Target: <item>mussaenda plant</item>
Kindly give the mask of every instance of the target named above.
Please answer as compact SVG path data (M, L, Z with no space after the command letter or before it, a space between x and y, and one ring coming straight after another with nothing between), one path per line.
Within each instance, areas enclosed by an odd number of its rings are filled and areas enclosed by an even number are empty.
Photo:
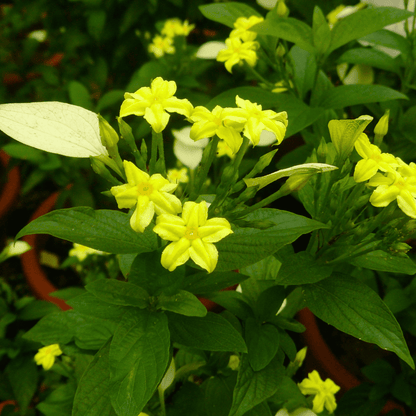
M338 387L329 379L323 381L315 370L298 385L293 379L305 356L305 350L298 352L289 331L300 332L305 328L292 317L305 304L324 320L355 336L394 352L410 366L414 366L398 323L378 295L358 279L345 274L346 267L365 266L367 256L384 256L392 245L407 238L413 226L405 214L389 206L372 219L363 213L369 198L362 183L355 183L350 155L372 117L363 116L355 120L334 120L329 127L333 143L322 143L306 163L260 176L271 163L276 150L269 151L243 171L242 162L265 130L275 134L275 144L281 144L290 121L285 111L275 112L239 95L235 97L235 107L194 107L189 100L176 97L176 83L156 77L149 86L125 95L118 119L121 136L101 117L80 107L59 103L4 104L0 106L0 128L14 139L38 148L72 157L90 158L93 170L108 181L108 189L103 190L119 208L107 210L80 207L55 210L22 228L17 237L34 233L45 233L116 256L119 264L119 275L89 280L82 293L66 300L73 310L52 313L41 319L24 337L45 344L37 357L38 362L52 368L55 355L83 357L88 365L80 378L73 399L72 416L107 414L123 416L180 414L221 407L229 416L241 416L249 412L307 415L335 412ZM209 138L199 164L178 193L178 180L169 180L163 135L172 117L180 117L191 124L190 138L195 141ZM150 152L143 140L139 147L126 119L134 116L143 117L152 128ZM269 206L295 190L312 218ZM219 176L213 177L211 172L218 146L223 140L231 150L234 157L225 159ZM306 250L295 253L291 244L300 236L310 233L312 237ZM197 296L214 301L224 309L221 313L208 312ZM401 222L409 231L392 233L383 220ZM125 140L132 154L121 156L118 148L119 140ZM239 283L241 291L221 291Z

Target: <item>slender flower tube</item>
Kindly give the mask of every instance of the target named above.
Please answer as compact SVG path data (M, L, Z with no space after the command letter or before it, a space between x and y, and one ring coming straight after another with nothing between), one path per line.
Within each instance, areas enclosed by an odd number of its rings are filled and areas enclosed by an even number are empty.
M44 369L45 370L49 370L53 365L55 361L56 356L58 356L62 354L62 352L58 344L53 344L39 349L37 354L36 354L34 358L37 365L42 365Z
M335 398L335 394L340 390L340 387L335 384L332 380L328 379L327 378L324 382L321 378L319 374L315 369L312 372L308 374L308 378L306 378L300 383L298 385L302 393L306 395L315 395L313 402L313 412L320 413L324 410L324 406L328 411L329 413L333 413L337 406Z
M180 201L173 193L177 187L177 184L172 183L159 174L149 175L135 166L132 162L127 161L123 161L124 166L128 183L123 185L115 186L110 189L111 193L115 196L119 208L131 208L136 206L135 210L130 219L130 224L133 229L138 232L143 232L153 219L154 215L169 214L175 215L181 212L182 206Z
M277 113L271 110L262 110L262 106L247 100L241 99L237 94L236 99L236 103L238 107L244 110L244 115L247 120L244 126L243 135L249 139L254 146L258 144L260 140L260 136L263 130L269 131L275 134L278 145L281 143L284 137L288 123L287 114L285 111Z
M142 87L134 93L125 93L124 100L120 109L120 117L124 117L131 115L143 116L157 134L165 129L170 117L168 113L175 112L189 117L193 108L192 104L186 99L179 99L174 97L177 87L175 81L165 81L160 76L152 80L151 87Z
M189 119L194 122L190 132L190 137L194 142L206 137L211 137L216 134L220 139L224 140L231 149L233 153L237 152L241 146L242 142L242 138L240 134L246 121L245 113L242 109L224 108L217 106L211 111L202 106L198 106L194 110Z
M230 223L225 218L214 218L208 219L208 207L206 202L197 203L189 201L184 204L182 218L173 215L167 214L160 215L157 219L156 225L153 229L163 240L173 241L163 251L161 259L162 266L171 271L175 270L179 266L185 263L190 258L198 265L210 273L215 269L218 261L218 251L213 243L217 242L224 238L232 232Z

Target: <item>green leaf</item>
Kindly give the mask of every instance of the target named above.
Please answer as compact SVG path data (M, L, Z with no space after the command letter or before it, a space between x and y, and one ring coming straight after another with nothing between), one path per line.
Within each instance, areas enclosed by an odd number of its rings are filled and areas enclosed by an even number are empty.
M46 416L72 416L72 411L76 389L76 385L73 381L58 387L49 394L46 399L39 403L36 407L40 412Z
M121 281L112 279L98 279L85 286L85 289L100 299L111 304L117 305L138 307L143 309L148 306L149 295L145 290L138 286L131 283Z
M254 9L245 4L240 3L236 2L227 2L229 3L213 4L202 5L198 8L204 16L209 19L223 24L229 27L234 29L234 22L240 17L245 17L256 16L261 17L261 15Z
M403 36L399 34L386 29L382 29L366 36L360 39L361 40L400 51L403 55L407 56L411 50L411 46L409 41Z
M213 351L225 351L246 352L247 348L243 339L237 330L223 317L214 313L208 312L205 317L188 317L181 315L171 313L167 313L169 323L169 327L173 341L183 345L198 349Z
M289 409L296 409L300 407L308 407L308 403L305 396L301 393L299 388L295 382L290 378L285 375L282 379L277 392L274 398L277 402L282 403L282 407Z
M24 415L37 389L38 375L37 367L33 359L33 356L19 356L10 361L5 370L5 375L8 379L12 388L14 396L18 403L19 407Z
M94 210L88 207L77 207L53 211L33 221L21 230L15 238L18 239L25 235L32 234L47 234L96 249L106 252L118 254L148 252L156 249L156 236L149 227L144 233L137 233L130 227L128 215L119 211L109 210Z
M403 336L400 326L391 312L375 292L366 285L351 276L335 272L331 277L314 284L302 286L307 303L307 305L316 316L340 330L366 342L375 343L381 348L394 352L414 369L414 363Z
M295 45L291 49L289 53L290 60L293 71L293 80L301 99L305 100L306 93L313 87L314 80L317 69L316 58L313 54Z
M221 290L222 289L230 287L236 284L240 283L249 277L245 275L234 271L224 272L215 272L208 274L204 272L194 274L186 277L183 289L195 294L202 294Z
M353 105L377 102L381 102L398 99L409 99L406 95L387 87L379 85L342 85L329 90L326 93L319 104L320 107L327 109L340 109Z
M279 361L276 356L266 367L259 371L254 371L251 367L247 355L243 355L241 361L236 385L234 390L232 407L229 416L241 416L268 398L275 394L284 375L284 367Z
M281 286L276 285L267 288L261 292L256 301L254 309L256 316L260 322L266 321L276 316L281 307L286 296L286 290Z
M391 24L399 22L413 15L409 11L391 7L377 7L375 8L368 8L356 12L338 21L332 30L332 40L328 52L329 53L353 40L362 38Z
M185 290L181 290L176 294L169 296L162 294L158 297L158 307L164 310L187 316L203 317L207 314L207 310L204 305L200 302L198 298L191 293Z
M311 53L315 53L315 48L311 42L312 38L312 29L305 23L294 18L286 17L280 17L275 13L268 13L266 20L251 27L250 30L262 35L272 36L292 42L301 48Z
M320 54L324 54L329 47L331 40L331 30L323 13L321 9L317 6L315 6L313 14L313 22L312 29L313 39L313 43L315 47Z
M181 288L184 277L184 268L180 267L171 272L164 268L161 264L161 250L138 255L133 262L128 277L128 281L133 284L144 288L149 294L154 296L163 293L167 295L173 295Z
M68 85L68 90L70 101L73 105L76 105L84 108L88 110L92 110L93 106L90 94L88 90L84 85L77 81L71 81Z
M226 377L219 375L214 376L209 378L202 386L204 390L206 410L207 416L228 416L232 402L233 390L236 380L236 374L232 374L232 376Z
M276 279L276 283L282 285L298 285L311 283L315 283L326 278L332 274L332 267L325 264L316 259L310 254L306 252L300 252L286 257L280 269Z
M203 296L223 307L230 312L236 316L243 320L248 317L253 315L252 311L250 307L245 300L243 295L239 292L233 291L222 291L206 294Z
M266 221L270 221L277 224L265 230L261 230L252 228L241 228L237 229L225 239L215 245L219 251L219 259L216 270L220 271L235 270L256 263L274 253L287 244L291 243L297 239L300 235L308 233L314 230L327 227L326 225L302 216L279 210L278 209L260 209L248 215L245 219L255 221L259 220Z
M165 372L170 360L170 338L166 315L160 313L154 313L147 310L132 309L125 314L118 326L111 343L109 355L112 388L111 395L111 402L117 414L125 416L137 416L154 393Z
M252 318L248 318L245 323L245 338L248 350L248 358L251 366L254 371L259 371L266 367L275 356L279 348L279 332L277 328L270 324L263 324Z
M337 61L339 63L348 62L346 63L368 65L376 68L397 73L400 71L400 66L398 61L387 54L381 51L375 49L369 48L356 48L347 50Z
M87 20L87 26L89 34L97 41L99 41L103 32L106 20L106 13L104 10L100 9L94 9L90 14Z
M110 400L110 395L113 389L112 383L110 381L110 365L109 360L110 342L107 342L96 354L94 358L85 371L80 381L75 395L73 407L72 416L110 416L112 408Z
M120 104L120 102L122 102L124 95L124 90L113 90L104 94L100 99L97 104L96 109L97 112L100 112L105 109L115 104Z
M355 266L367 268L373 270L395 273L401 273L410 275L414 275L416 272L416 265L414 261L410 259L407 255L395 256L381 250L376 250L353 259L349 262Z

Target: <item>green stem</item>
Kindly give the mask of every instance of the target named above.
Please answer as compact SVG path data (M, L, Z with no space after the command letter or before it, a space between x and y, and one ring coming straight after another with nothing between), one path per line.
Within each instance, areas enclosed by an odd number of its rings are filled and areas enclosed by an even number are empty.
M268 88L272 89L275 87L273 83L272 83L267 80L251 66L245 61L244 60L245 67L260 81L264 83Z
M149 171L150 175L154 174L155 172L156 163L157 159L157 152L158 148L157 137L156 138L157 133L152 129L152 137L151 152L151 156L149 164Z
M158 167L159 173L160 173L164 176L166 176L166 165L165 160L164 149L163 136L161 132L157 133L152 130L152 141L155 140L157 144L159 155L158 162L160 162L160 164Z
M161 412L161 416L166 416L166 412L164 396L164 391L160 389L158 389L159 400L160 402Z

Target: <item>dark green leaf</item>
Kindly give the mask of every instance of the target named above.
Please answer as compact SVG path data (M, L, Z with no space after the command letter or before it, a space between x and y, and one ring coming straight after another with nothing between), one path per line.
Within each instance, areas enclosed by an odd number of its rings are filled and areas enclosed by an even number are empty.
M207 314L207 310L203 304L199 300L196 296L189 292L181 289L178 293L169 296L162 294L158 297L158 307L165 310L187 316L203 317Z
M236 374L228 377L218 376L211 377L202 385L205 395L205 400L206 412L208 416L227 416L231 408L234 386L236 382Z
M86 290L94 295L98 298L104 301L115 305L130 306L141 308L146 308L148 305L149 294L145 290L138 286L131 283L121 281L112 279L98 279L93 282L85 286Z
M355 39L358 39L377 31L391 24L399 22L407 18L413 16L411 12L397 8L391 7L378 7L374 8L368 8L356 12L338 21L332 30L332 39L329 50L330 52Z
M100 99L97 104L96 109L97 112L100 112L105 109L117 103L120 104L123 100L124 94L124 90L113 90L104 94Z
M394 256L382 250L376 250L369 253L352 259L350 263L356 266L366 268L373 270L395 273L401 273L410 275L414 275L416 272L416 264L407 255L399 256Z
M315 53L315 49L312 43L312 29L305 23L294 18L286 17L280 17L275 13L269 13L266 20L253 26L250 30L262 35L272 36L292 42L301 48L311 53Z
M313 43L315 47L320 54L324 54L329 47L331 40L331 31L326 18L321 9L317 6L315 6L313 14L313 23L312 27L313 39Z
M80 381L76 392L73 407L72 416L110 416L112 409L110 399L110 395L112 391L112 383L110 383L110 365L109 360L110 342L107 342L96 354L93 360L87 368Z
M93 110L93 106L90 94L88 90L84 85L77 81L71 81L68 85L68 90L69 94L70 102L75 105L80 106L89 110Z
M263 369L259 371L254 371L251 367L247 355L243 355L238 374L237 383L234 390L232 407L229 416L241 416L268 398L275 394L284 375L284 368L277 358L277 356Z
M251 366L254 371L258 371L261 370L267 366L277 353L279 346L279 331L275 326L268 324L263 324L252 318L248 318L245 323L245 338L248 350L248 358Z
M94 9L90 14L87 21L87 26L89 34L96 40L99 41L103 32L106 20L106 12L102 9Z
M74 397L76 390L76 384L73 382L69 382L69 383L59 386L48 395L45 400L44 400L35 407L46 416L71 416L74 401Z
M308 233L314 230L327 227L326 225L305 217L288 212L274 209L260 209L249 215L243 219L255 221L257 220L270 221L277 224L265 230L261 230L252 228L241 228L237 229L225 239L215 245L219 251L219 261L216 270L223 271L239 269L248 265L254 264L276 252L285 245L291 243L297 239L300 235Z
M21 230L15 238L18 239L25 235L32 234L49 234L54 236L60 238L106 252L118 254L148 252L156 249L156 235L152 232L151 227L146 229L144 233L137 233L130 227L128 215L119 211L109 210L94 210L88 207L77 207L65 209L56 210L34 220Z
M198 349L214 351L227 351L244 352L248 350L243 339L236 329L225 319L219 315L209 312L204 318L196 317L188 317L181 315L171 313L167 313L169 321L169 327L173 341L183 345Z
M347 50L338 60L339 64L344 62L354 64L361 64L370 66L384 70L394 72L399 72L400 68L399 62L391 57L387 54L381 51L375 49L369 48L356 48Z
M229 27L234 29L234 22L240 17L261 16L256 10L245 4L240 3L236 2L226 2L228 3L214 4L210 4L199 6L199 9L204 16L209 19L223 24Z
M184 289L192 293L197 294L202 294L206 293L220 290L232 286L241 282L247 279L249 277L243 274L231 271L229 272L215 272L208 274L204 272L200 273L196 273L192 275L186 277Z
M254 310L257 317L261 322L266 321L276 316L276 315L281 307L286 296L286 290L281 286L271 286L262 291L256 301Z
M308 407L308 403L305 396L301 393L299 388L295 382L291 378L284 376L281 381L279 385L278 390L276 394L273 398L273 400L281 404L282 407L289 409L296 409L300 407Z
M307 301L307 305L316 316L340 330L366 342L375 343L380 347L395 353L414 369L414 364L403 336L400 326L391 312L375 292L366 285L351 276L338 273L334 274L328 278L317 283L302 286Z
M332 272L332 267L325 264L316 259L310 254L306 252L300 252L286 257L280 269L275 282L282 285L297 285L317 282L328 277Z
M382 29L366 36L360 39L365 41L397 50L401 52L406 56L410 53L411 48L410 43L405 37L399 34L386 29Z
M147 310L132 309L126 313L119 324L112 340L109 355L112 388L111 395L111 402L117 414L125 416L137 416L155 391L165 372L170 360L170 339L166 316L161 313L153 313Z
M331 89L323 96L319 106L328 109L339 109L353 105L377 102L381 102L399 99L409 99L406 95L387 87L379 85L343 85Z
M210 300L218 304L223 307L227 310L241 319L245 319L248 317L253 315L252 311L250 307L245 300L243 295L239 292L233 291L223 291L203 295Z

